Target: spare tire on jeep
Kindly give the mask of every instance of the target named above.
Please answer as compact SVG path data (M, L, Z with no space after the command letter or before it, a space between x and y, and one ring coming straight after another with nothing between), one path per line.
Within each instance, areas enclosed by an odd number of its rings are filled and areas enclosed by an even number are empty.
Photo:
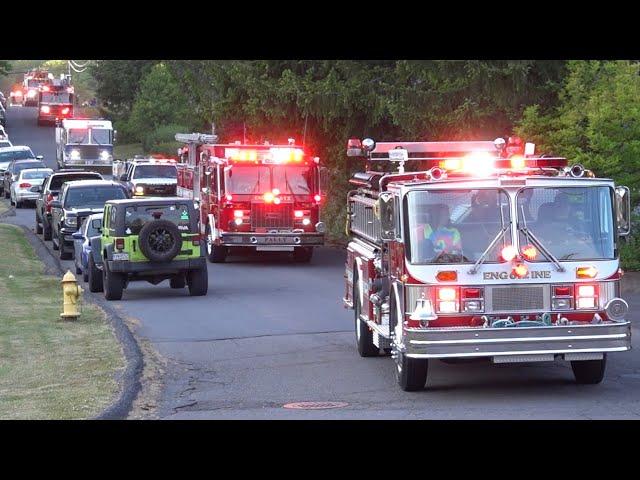
M150 261L157 262L168 262L178 255L182 247L182 238L178 227L172 222L165 220L155 220L145 224L139 232L139 245L142 252Z

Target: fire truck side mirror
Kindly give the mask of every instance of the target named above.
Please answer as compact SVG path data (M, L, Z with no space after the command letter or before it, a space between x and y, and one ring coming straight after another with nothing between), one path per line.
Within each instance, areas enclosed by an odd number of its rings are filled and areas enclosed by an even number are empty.
M395 197L390 192L382 192L379 196L376 211L377 216L379 216L381 228L381 240L391 240L395 239L395 231L396 227L395 222L396 217L395 212Z
M628 187L620 186L616 188L616 209L618 229L618 236L628 236L631 230L631 212L630 191Z

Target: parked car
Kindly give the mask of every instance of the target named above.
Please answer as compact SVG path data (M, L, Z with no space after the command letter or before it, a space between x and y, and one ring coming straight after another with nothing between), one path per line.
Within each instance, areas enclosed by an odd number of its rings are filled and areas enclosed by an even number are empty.
M89 255L91 255L91 243L92 239L99 238L103 215L102 213L98 213L89 216L84 219L78 231L73 234L74 242L74 261L76 274L82 274L84 283L89 281L89 273L88 269Z
M13 145L6 134L3 135L4 132L3 127L0 126L0 149L10 147L14 146Z
M155 285L168 278L171 289L182 289L187 285L190 296L202 296L207 294L208 286L208 275L204 244L200 239L199 216L192 200L180 197L167 197L163 198L130 199L107 201L104 210L103 225L100 238L92 241L92 251L101 255L101 263L104 292L106 300L120 300L130 281L146 281ZM89 260L93 262L93 254Z
M10 147L6 147L0 148L0 174L4 174L12 160L36 159L36 158L30 148L26 146L12 146ZM0 179L0 194L4 193L3 186L3 179Z
M11 185L11 189L10 194L11 204L16 206L16 208L21 208L25 201L35 202L39 195L39 190L44 180L52 174L53 170L49 168L28 168L20 171L16 180Z
M61 188L65 182L79 180L103 180L102 175L96 172L89 172L78 170L59 170L48 177L38 191L40 196L36 199L35 220L36 233L43 234L43 240L52 240L51 215L51 202L57 199Z
M80 180L63 183L58 199L51 202L52 215L51 220L53 249L60 251L60 258L64 260L71 259L73 255L73 233L77 231L80 224L85 217L102 211L105 203L110 200L128 198L125 188L119 183L107 180Z
M10 198L11 188L12 183L16 181L21 170L37 168L47 168L45 164L41 160L35 159L30 159L26 160L14 160L10 162L3 176L3 191L6 199Z

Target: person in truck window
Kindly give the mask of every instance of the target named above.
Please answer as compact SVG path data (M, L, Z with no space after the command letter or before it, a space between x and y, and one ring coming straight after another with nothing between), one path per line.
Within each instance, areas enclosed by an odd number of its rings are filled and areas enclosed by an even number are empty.
M428 261L443 254L462 254L462 245L460 233L458 229L450 225L450 213L447 205L441 204L429 206L427 211L421 212L422 217L417 220L417 225L414 230L414 237L418 242L418 253L419 261Z

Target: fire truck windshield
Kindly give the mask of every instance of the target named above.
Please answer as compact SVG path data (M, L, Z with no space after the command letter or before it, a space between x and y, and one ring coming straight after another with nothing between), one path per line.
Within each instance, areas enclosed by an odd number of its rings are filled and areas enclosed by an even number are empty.
M35 88L39 87L42 82L38 80L28 80L27 86L29 87L27 88Z
M111 145L110 136L111 130L107 129L99 128L88 129L84 128L73 128L69 129L68 138L68 143L71 144L90 144L89 143L101 145ZM88 140L91 136L91 142Z
M595 187L578 187L524 188L517 197L519 241L521 246L537 240L559 260L581 260L614 259L615 241L613 215L612 189L604 186ZM534 261L548 261L541 256Z
M314 168L310 166L275 165L271 166L262 165L254 166L235 165L225 171L226 183L226 192L234 194L260 194L277 189L283 194L306 195L312 194Z
M510 221L509 204L509 197L504 191L496 189L484 189L480 190L437 190L408 192L406 200L406 215L409 247L408 252L410 262L414 264L471 263L478 261L494 240L499 237L494 246L486 253L485 262L490 263L500 261L500 252L504 245L511 244L511 234L507 228L503 236L501 232Z
M71 98L70 93L64 92L41 92L41 102L46 103L71 103Z

